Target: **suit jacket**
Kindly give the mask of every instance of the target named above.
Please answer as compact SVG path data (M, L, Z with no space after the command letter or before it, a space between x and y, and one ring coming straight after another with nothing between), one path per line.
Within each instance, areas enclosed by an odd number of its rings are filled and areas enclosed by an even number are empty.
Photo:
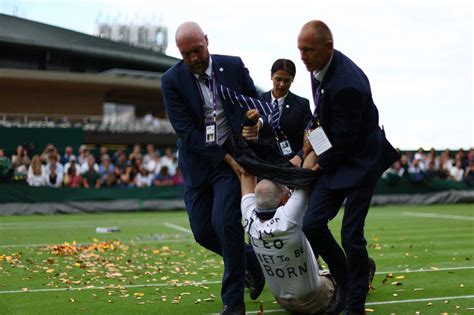
M331 189L345 188L371 184L378 179L386 168L399 158L398 154L386 139L384 131L378 125L378 111L373 101L369 81L363 71L347 57L338 51L334 49L333 58L320 87L320 95L317 109L320 124L331 142L332 148L320 155L317 160L323 171L321 175L325 185Z
M280 118L280 127L281 129L288 139L292 148L294 153L296 153L302 149L305 128L310 120L312 115L308 100L292 93L289 91L285 99ZM264 101L271 103L271 91L262 94L261 97Z
M180 61L166 72L161 79L161 85L165 108L169 119L178 136L179 157L178 162L186 185L195 187L207 180L211 171L222 165L226 151L220 146L205 146L205 127L203 106L195 77L184 62ZM218 55L211 55L213 69L217 82L239 93L253 97L257 97L257 92L248 71L239 57ZM224 110L230 125L234 132L240 132L243 117L243 112L240 106L227 102L222 101Z

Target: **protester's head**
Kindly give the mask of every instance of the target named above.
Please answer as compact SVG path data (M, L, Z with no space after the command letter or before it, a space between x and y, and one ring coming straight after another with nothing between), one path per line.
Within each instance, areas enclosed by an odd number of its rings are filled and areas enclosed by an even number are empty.
M176 45L180 52L184 61L191 71L196 74L203 74L207 68L209 64L208 39L198 24L194 22L185 22L178 27L175 37Z
M285 96L288 92L295 76L296 70L295 64L291 60L285 59L277 59L273 64L271 70L271 78L273 85L273 90L272 90L274 98L279 98Z
M301 30L298 37L298 48L300 52L300 56L308 71L321 71L329 61L333 52L333 40L331 31L324 22L318 20L314 20L306 23Z
M290 195L289 189L285 186L278 183L273 182L269 180L263 179L256 185L255 192L257 209L256 210L258 217L264 220L267 220L273 217L277 208L282 205L286 203Z

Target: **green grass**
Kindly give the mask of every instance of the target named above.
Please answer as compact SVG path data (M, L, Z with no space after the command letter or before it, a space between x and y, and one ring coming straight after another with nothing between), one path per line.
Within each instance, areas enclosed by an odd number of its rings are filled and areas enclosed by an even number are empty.
M221 258L197 246L189 232L175 227L190 228L185 211L171 212L142 212L130 213L0 217L0 314L146 314L203 314L218 313L221 309L220 292ZM474 267L473 263L474 219L472 205L445 205L441 206L419 206L375 207L370 210L365 226L370 255L377 261L377 272L374 282L375 290L370 291L366 306L370 314L417 314L459 314L474 313ZM54 255L45 245L68 243L89 244L118 240L115 249L95 250L75 255L63 256ZM246 311L256 313L262 304L264 313L285 314L266 289L257 303L250 300L246 291ZM119 226L120 233L95 234L95 227ZM341 214L330 224L334 234L339 235ZM386 277L391 271L393 278ZM391 284L399 281L401 285Z

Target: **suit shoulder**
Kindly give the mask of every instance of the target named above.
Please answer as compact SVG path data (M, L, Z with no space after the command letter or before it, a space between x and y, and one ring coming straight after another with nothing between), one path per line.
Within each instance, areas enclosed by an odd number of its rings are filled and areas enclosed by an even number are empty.
M292 97L294 97L295 100L299 103L303 105L309 106L309 100L303 97L297 95L291 92L289 92Z
M183 67L183 62L182 60L170 68L162 75L161 79L163 80L163 79L167 80L175 76L179 70L180 69Z
M271 91L271 90L269 91L260 93L259 96L259 98L265 100L269 98Z

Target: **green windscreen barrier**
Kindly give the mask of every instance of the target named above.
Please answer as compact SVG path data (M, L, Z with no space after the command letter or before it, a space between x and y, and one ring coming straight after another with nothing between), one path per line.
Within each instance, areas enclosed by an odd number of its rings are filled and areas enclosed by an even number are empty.
M76 150L83 142L84 137L82 128L0 128L0 149L4 149L7 156L9 156L14 153L18 145L26 145L34 151L30 153L30 157L34 154L40 154L46 146L47 144L51 143L55 145L61 153L63 151L65 146L71 146Z

